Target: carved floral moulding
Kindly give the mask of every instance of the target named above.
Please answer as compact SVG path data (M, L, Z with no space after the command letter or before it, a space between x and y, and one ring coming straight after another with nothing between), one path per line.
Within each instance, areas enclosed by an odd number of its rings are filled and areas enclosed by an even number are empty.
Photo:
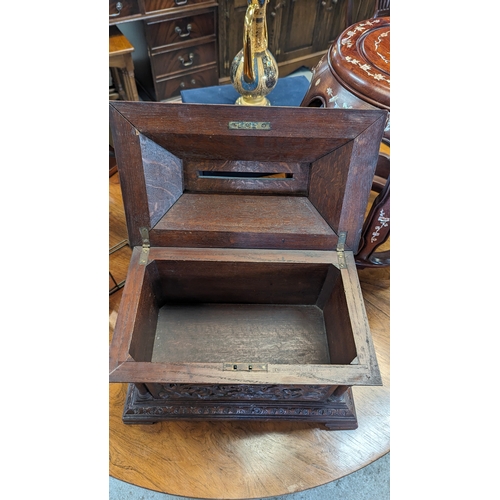
M331 396L322 402L300 401L246 402L201 400L190 402L177 400L167 401L149 396L141 396L133 384L130 383L123 414L123 422L128 423L152 423L163 420L186 419L222 420L232 417L253 420L257 419L264 420L306 420L325 423L333 428L344 429L352 429L357 428L357 419L351 389L340 396Z
M331 393L334 388L327 386L292 386L270 385L253 385L249 384L233 385L224 384L220 385L199 385L181 384L178 383L174 384L148 384L154 397L164 400L253 400L261 399L270 400L284 400L313 401L324 400Z

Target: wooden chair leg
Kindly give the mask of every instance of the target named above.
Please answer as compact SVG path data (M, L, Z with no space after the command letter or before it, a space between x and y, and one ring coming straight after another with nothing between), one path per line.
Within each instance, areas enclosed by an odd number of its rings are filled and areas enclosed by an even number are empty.
M127 58L126 67L122 69L122 76L125 88L125 92L128 100L133 101L139 101L139 97L135 80L134 67L132 58L131 56Z
M121 73L119 69L115 67L110 67L111 70L114 86L115 84L115 88L119 95L121 100L127 100L126 97L126 93L124 88L123 87L122 82Z

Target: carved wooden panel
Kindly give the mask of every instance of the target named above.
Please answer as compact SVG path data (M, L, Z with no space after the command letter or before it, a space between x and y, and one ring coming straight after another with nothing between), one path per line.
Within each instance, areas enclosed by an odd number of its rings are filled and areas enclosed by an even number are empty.
M324 423L329 429L336 430L356 429L358 425L351 389L338 396L332 395L323 401L292 401L288 400L280 401L276 400L262 401L216 401L197 399L191 402L172 399L155 398L150 394L141 395L134 385L130 384L123 413L123 423L143 423L177 419L198 419L223 420L231 419L252 420L289 420L319 422Z
M279 401L313 401L324 400L333 393L333 388L329 386L293 386L241 384L237 385L228 384L212 385L168 384L146 384L153 397L168 401L183 401L185 402L202 400L219 401L235 401L239 400L244 401L264 400Z

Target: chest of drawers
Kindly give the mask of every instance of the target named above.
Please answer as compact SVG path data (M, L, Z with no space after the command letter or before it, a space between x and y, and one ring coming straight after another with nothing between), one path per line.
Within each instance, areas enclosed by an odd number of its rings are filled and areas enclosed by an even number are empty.
M156 96L156 100L160 101L180 95L181 90L218 84L218 70L216 28L217 17L216 4L191 0L186 0L186 5L192 2L193 8L186 8L172 7L167 14L145 21L145 29ZM159 4L160 0L151 0L149 4ZM163 0L165 4L173 3L177 0Z
M115 24L137 20L143 21L156 101L163 101L180 95L181 90L219 84L218 65L217 22L217 2L213 0L126 0L117 2L109 0L109 24Z

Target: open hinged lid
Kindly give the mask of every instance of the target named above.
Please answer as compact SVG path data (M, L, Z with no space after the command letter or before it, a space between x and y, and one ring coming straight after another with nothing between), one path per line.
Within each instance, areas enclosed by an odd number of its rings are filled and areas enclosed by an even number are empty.
M308 108L267 107L243 108L237 106L114 101L110 105L110 121L123 195L130 245L139 246L146 242L152 247L245 248L308 250L336 250L339 232L346 232L345 249L357 251L387 113L381 110L340 110Z
M163 391L153 384L239 384L318 385L322 386L379 385L381 381L353 256L359 241L387 112L380 110L342 110L302 108L247 108L219 105L110 102L112 132L122 188L130 243L134 247L110 351L110 381L152 384L148 391Z

